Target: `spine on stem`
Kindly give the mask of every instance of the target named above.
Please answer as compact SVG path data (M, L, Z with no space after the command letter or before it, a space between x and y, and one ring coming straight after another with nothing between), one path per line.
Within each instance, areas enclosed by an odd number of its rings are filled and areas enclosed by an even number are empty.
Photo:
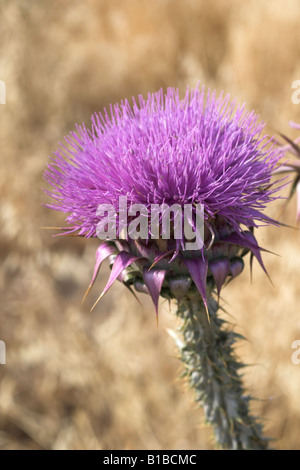
M262 436L262 426L255 416L251 416L249 407L252 397L245 394L239 370L245 366L237 360L234 349L234 345L241 336L226 328L226 321L217 316L218 303L211 295L208 300L208 315L200 295L196 293L182 299L178 306L177 315L182 319L181 332L183 341L178 343L181 359L185 365L185 373L196 395L196 400L203 406L207 422L213 427L216 440L224 449L239 450L268 450L268 439Z

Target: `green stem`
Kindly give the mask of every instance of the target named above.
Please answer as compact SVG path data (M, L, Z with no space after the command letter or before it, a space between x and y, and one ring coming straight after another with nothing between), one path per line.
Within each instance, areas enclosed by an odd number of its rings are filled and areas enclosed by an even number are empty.
M262 436L262 426L255 417L250 415L249 406L252 397L244 395L244 389L239 371L244 365L237 361L233 345L240 336L224 327L225 321L217 316L218 304L211 295L208 301L209 321L203 302L199 295L195 293L184 298L179 304L177 314L183 321L180 329L184 342L178 342L181 358L186 368L185 374L196 394L196 400L203 405L207 422L212 425L217 442L225 449L238 450L268 449L268 440Z

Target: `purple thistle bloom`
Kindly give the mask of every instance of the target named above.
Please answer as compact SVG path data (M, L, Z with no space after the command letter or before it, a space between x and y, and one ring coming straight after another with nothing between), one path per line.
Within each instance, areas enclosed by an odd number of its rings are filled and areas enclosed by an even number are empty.
M131 108L127 100L110 108L110 117L105 109L103 114L95 114L92 118L92 127L90 131L83 125L77 127L77 133L73 132L65 139L68 146L61 146L45 174L46 180L55 188L50 194L57 202L47 207L70 213L66 220L80 233L88 237L96 236L96 226L100 219L95 215L99 204L110 203L118 209L120 195L127 196L130 203L141 203L147 205L154 203L180 204L198 202L203 203L207 218L220 215L238 231L240 224L255 227L257 221L268 221L261 211L271 199L275 189L268 189L271 173L278 160L279 151L275 149L267 149L268 138L260 135L265 124L258 122L254 112L246 112L243 105L234 110L235 102L229 103L229 96L216 98L215 93L205 95L204 91L195 90L187 91L185 98L180 100L178 92L170 87L165 96L162 91L148 95L147 100L139 96L139 104L134 100Z
M89 238L97 236L98 222L108 221L98 213L98 207L108 204L113 207L119 226L122 210L119 197L127 197L127 207L141 203L149 212L152 204L192 208L189 228L193 227L197 218L196 208L200 203L204 210L204 223L203 246L192 249L186 248L187 235L175 236L176 213L171 215L170 237L164 237L163 214L157 219L158 237L153 237L151 222L147 221L147 237L121 239L121 229L98 247L93 275L86 295L93 285L103 261L109 258L112 269L107 284L95 305L118 278L134 293L132 287L151 296L157 314L160 295L170 300L176 298L178 305L177 315L183 320L181 329L183 340L178 344L190 383L196 393L196 399L203 404L207 421L213 425L218 442L226 449L266 449L269 443L262 436L262 427L250 414L249 404L251 397L245 396L239 371L244 365L236 360L233 346L239 336L224 327L225 320L218 318L219 297L222 286L239 275L244 267L243 256L249 252L255 257L266 272L260 252L266 251L258 245L253 233L255 226L279 223L263 214L266 204L277 198L275 194L281 187L269 181L283 152L268 136L261 134L264 126L253 112L247 112L244 106L238 106L228 97L196 89L186 92L184 99L180 99L178 91L169 87L165 96L162 90L133 102L132 106L126 101L92 117L92 127L79 126L68 136L55 154L44 176L53 189L47 192L55 201L47 207L65 212L69 226L64 233L72 233ZM178 211L183 226L185 221L182 211Z
M182 261L175 273L189 272L205 303L205 287L207 275L213 276L219 293L227 275L236 276L242 268L234 259L224 262L224 253L227 258L239 256L242 250L250 250L263 267L258 245L253 235L243 230L242 225L251 230L259 225L278 223L262 213L267 203L276 198L273 194L279 189L269 183L272 173L282 153L280 149L270 145L271 139L261 133L264 126L253 112L247 112L244 106L237 106L235 101L230 102L230 97L197 89L187 90L184 99L180 99L178 91L170 87L165 95L162 90L148 96L146 100L140 96L138 102L134 100L131 107L127 100L110 107L110 115L107 111L93 116L91 130L82 125L65 138L66 144L61 144L45 173L45 178L54 189L46 192L56 201L47 207L69 214L66 219L70 226L65 230L86 237L95 237L100 217L96 214L100 204L111 204L119 212L119 196L127 196L128 205L139 203L149 208L153 204L203 204L206 235L205 244L200 254L194 253L194 260L184 253L183 239L174 243L169 242L163 250L157 241L153 252L153 243L133 247L132 240L127 246L117 250L132 253L131 264L141 258L149 260L146 265L148 269L154 265L165 273L175 264L170 263L178 254ZM158 276L153 268L153 279L145 274L145 263L142 263L143 278L156 306L158 301L157 291L163 284L164 274ZM117 267L114 271L114 278L118 277L125 268L123 261L118 254L116 259ZM239 248L239 252L227 253L225 246L228 242ZM96 264L99 270L101 262L96 257ZM111 255L111 248L108 244L107 256ZM130 259L126 260L126 268L130 265ZM214 268L209 269L209 260Z

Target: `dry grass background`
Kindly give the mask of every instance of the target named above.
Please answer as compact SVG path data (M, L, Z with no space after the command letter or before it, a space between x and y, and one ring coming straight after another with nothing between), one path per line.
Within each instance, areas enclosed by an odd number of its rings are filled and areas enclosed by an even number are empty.
M160 0L87 0L83 2L72 0L0 0L0 78L7 84L7 104L0 106L1 117L0 294L0 338L6 342L8 364L0 366L0 449L208 449L214 447L211 432L204 424L202 411L196 408L185 384L177 378L181 369L172 340L168 336L166 328L174 328L176 323L166 304L161 303L159 329L149 300L141 295L141 308L121 284L115 285L92 314L89 309L107 278L107 265L85 306L80 303L91 275L97 241L56 238L39 227L64 224L62 214L52 212L40 205L48 199L43 193L42 175L48 157L65 134L72 130L75 122L89 122L91 113L117 100L171 85L182 89L199 81L219 91L223 89L256 110L268 124L271 131L280 130L294 138L296 134L288 128L288 119L299 121L300 107L291 103L291 82L300 78L299 41L300 3L296 0L250 1ZM265 255L265 261L275 287L256 266L251 287L248 269L223 291L224 303L237 330L250 340L238 346L238 354L252 366L245 371L245 382L259 399L254 405L255 412L265 419L267 434L277 439L276 448L283 449L300 449L300 409L299 396L300 366L291 364L292 342L300 338L299 233L288 229L268 228L259 230L259 243L282 256ZM281 218L285 223L294 223L295 206L293 202ZM278 203L268 213L275 216L282 206Z

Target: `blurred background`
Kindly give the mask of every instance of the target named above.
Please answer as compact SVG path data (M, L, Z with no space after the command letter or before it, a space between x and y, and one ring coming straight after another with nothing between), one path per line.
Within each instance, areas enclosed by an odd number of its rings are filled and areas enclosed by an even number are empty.
M105 283L110 270L105 266L85 304L80 304L92 273L97 240L56 237L42 226L64 226L64 216L42 206L49 200L42 190L46 185L42 177L49 156L76 122L89 124L91 114L116 101L174 85L184 92L187 85L194 86L199 82L211 88L228 92L259 114L272 134L280 131L295 139L297 132L289 128L288 120L300 121L300 106L292 103L292 81L300 79L299 0L258 1L149 0L53 0L0 0L0 79L6 82L7 92L6 104L0 106L1 169L0 176L0 339L6 342L7 365L0 365L0 449L209 449L213 447L212 432L205 424L202 411L193 403L193 395L179 375L182 370L173 341L165 330L177 326L173 308L161 301L158 329L150 300L140 295L141 307L120 283L114 285L92 314L89 310ZM252 365L244 371L245 384L258 399L253 405L253 411L264 419L267 434L275 439L277 449L300 449L300 367L291 362L292 342L300 338L300 235L295 229L261 228L258 234L259 243L280 256L265 254L264 259L274 287L256 264L251 285L248 265L240 278L223 290L223 305L229 313L225 317L249 340L238 345L237 351L243 361ZM267 213L288 224L295 224L295 200L282 212L284 202L278 201Z

